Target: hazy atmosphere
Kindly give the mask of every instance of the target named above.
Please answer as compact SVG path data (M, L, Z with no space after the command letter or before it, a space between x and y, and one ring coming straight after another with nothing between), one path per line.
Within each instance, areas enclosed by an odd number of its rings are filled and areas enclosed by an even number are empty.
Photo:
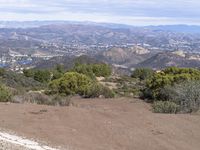
M116 23L120 23L134 25L148 25L175 24L179 24L200 25L200 9L199 11L200 3L198 0L169 0L167 1L157 0L99 0L47 0L43 1L39 0L0 0L0 14L1 12L0 20L9 21L18 20L16 21L50 20L59 20L82 21L107 22Z

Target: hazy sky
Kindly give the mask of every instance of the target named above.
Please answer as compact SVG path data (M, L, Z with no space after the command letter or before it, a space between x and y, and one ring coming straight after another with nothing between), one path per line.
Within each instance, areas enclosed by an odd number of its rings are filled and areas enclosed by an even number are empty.
M0 20L16 20L21 21L28 20L60 20L87 21L104 22L121 23L135 25L142 25L175 24L196 24L200 25L200 0L141 0L0 0Z

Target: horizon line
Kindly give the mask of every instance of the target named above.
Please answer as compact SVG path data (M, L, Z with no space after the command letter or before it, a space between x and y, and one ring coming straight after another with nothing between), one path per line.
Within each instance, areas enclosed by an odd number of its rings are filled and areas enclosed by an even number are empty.
M86 21L66 20L0 20L0 22L21 22L19 23L28 22L64 22L68 23L66 22L71 23L89 23L93 24L91 23L101 24L105 24L122 25L126 26L139 27L154 26L200 26L200 24L192 24L182 23L178 24L180 23L175 24L177 23L165 24L161 24L155 25L151 24L147 25L136 25L123 23L109 22L99 22L84 20Z

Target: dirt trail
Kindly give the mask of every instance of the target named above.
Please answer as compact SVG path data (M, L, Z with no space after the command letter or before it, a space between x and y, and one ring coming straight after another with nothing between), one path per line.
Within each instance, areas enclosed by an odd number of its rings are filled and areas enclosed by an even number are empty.
M6 150L10 149L21 150L26 150L24 149L29 150L59 150L45 145L41 145L41 144L32 140L30 140L24 137L22 137L15 135L4 132L0 132L0 139L1 149Z
M127 99L126 98L106 100L102 99L82 100L78 98L73 98L74 106L66 107L54 107L24 104L25 105L17 104L0 104L0 128L9 131L14 131L19 135L24 136L30 139L36 139L45 144L49 144L55 146L61 146L60 149L73 150L148 150L199 150L200 146L200 115L175 115L155 114L150 111L151 106L139 100Z

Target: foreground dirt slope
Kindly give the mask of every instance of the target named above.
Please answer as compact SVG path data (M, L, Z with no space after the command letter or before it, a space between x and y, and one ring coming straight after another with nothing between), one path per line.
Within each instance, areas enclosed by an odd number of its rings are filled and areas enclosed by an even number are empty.
M69 107L53 107L33 105L27 104L23 105L19 104L0 104L0 128L6 130L15 132L19 135L47 142L54 146L62 146L63 149L70 150L148 150L199 150L200 146L200 115L175 115L155 114L150 111L151 106L139 100L134 100L122 98L121 99L107 100L102 99L96 100L81 100L78 98L74 98L74 105Z

